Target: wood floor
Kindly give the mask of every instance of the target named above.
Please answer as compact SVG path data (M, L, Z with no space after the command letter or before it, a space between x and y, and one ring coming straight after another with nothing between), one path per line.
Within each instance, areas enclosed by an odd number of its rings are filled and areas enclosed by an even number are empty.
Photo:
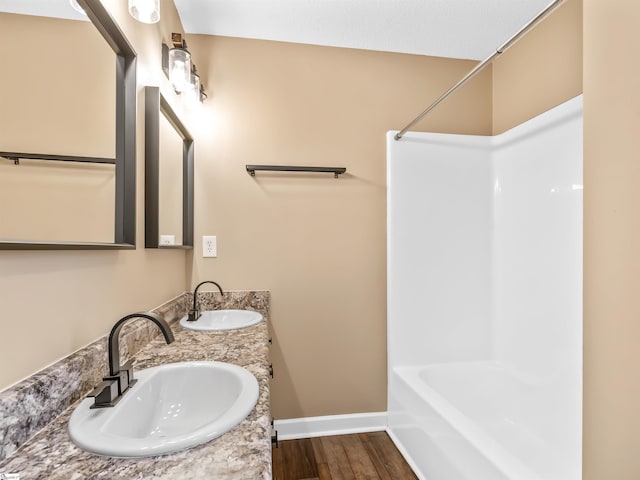
M278 448L273 447L273 472L274 480L418 480L389 437L385 432L368 433L323 437L307 439L280 441Z

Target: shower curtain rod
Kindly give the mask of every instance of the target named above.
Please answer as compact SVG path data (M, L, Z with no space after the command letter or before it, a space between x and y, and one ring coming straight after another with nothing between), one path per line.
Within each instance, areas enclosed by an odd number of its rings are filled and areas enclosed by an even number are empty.
M463 78L441 96L394 136L394 140L400 140L405 133L447 98L485 68L488 65L497 57L504 52L523 36L533 27L559 6L565 0L555 0L543 10L511 37L486 59L477 65Z

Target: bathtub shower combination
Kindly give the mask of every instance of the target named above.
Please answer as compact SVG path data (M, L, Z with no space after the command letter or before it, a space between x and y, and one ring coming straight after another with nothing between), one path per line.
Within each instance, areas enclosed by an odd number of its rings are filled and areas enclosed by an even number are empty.
M388 133L388 303L389 433L420 478L430 480L579 480L581 476L582 354L582 99L581 95L503 134L492 137L440 134L408 133L398 142Z

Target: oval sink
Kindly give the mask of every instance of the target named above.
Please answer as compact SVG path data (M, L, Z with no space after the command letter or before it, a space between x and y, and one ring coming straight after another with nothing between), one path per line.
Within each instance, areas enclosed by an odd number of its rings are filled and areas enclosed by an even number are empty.
M229 431L244 420L256 405L259 393L257 380L250 372L241 367L227 363L199 361L167 364L135 372L134 376L138 381L124 395L119 403L110 408L90 409L94 401L88 398L81 402L71 415L68 426L70 436L73 442L82 449L101 455L120 457L143 457L164 454L189 448L204 443Z
M180 320L180 325L188 329L197 330L201 330L218 331L245 328L259 323L263 318L261 314L257 312L248 310L211 310L202 312L201 316L195 321L189 322L186 316Z

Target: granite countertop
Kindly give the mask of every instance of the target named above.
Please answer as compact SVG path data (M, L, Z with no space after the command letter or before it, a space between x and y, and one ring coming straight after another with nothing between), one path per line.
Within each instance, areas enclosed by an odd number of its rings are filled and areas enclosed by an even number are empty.
M257 405L245 420L233 430L207 443L176 453L147 458L110 458L87 453L72 444L67 431L67 421L77 403L68 408L13 454L0 463L0 473L19 473L21 480L45 479L166 479L271 480L271 427L270 422L268 330L265 318L261 323L245 329L226 332L197 332L184 329L176 322L171 325L176 341L168 346L160 335L135 355L135 370L172 362L203 360L222 361L242 366L254 374L259 383L260 393Z

